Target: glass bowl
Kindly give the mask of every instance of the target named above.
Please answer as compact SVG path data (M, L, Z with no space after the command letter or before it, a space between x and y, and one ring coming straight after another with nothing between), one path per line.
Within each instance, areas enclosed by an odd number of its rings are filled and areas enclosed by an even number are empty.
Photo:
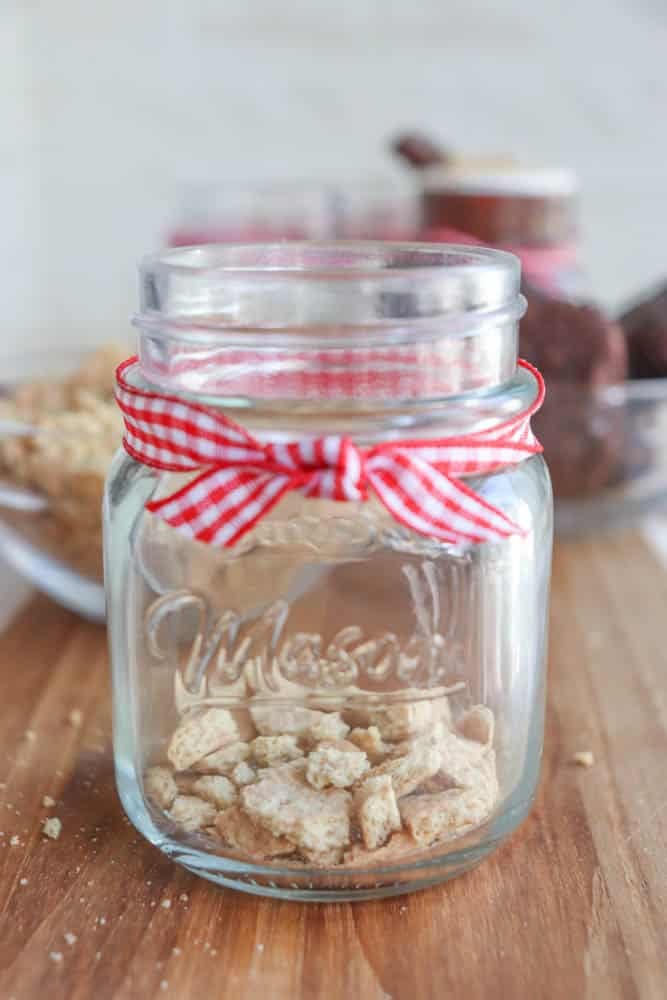
M58 499L12 475L11 448L13 443L20 449L22 441L34 439L35 429L26 421L14 417L3 404L9 403L21 386L38 382L56 386L59 381L75 372L92 353L91 349L59 349L56 358L40 350L3 359L3 373L0 382L0 444L3 448L0 475L0 557L35 586L69 609L91 620L101 622L105 619L101 535L101 496L105 474L98 468L69 482L62 469L53 468L52 477L60 477Z
M606 530L629 527L641 517L667 507L667 379L633 381L594 389L570 384L549 383L544 408L533 420L535 430L545 449L545 456L551 473L556 503L555 512L556 533L562 537L584 535Z

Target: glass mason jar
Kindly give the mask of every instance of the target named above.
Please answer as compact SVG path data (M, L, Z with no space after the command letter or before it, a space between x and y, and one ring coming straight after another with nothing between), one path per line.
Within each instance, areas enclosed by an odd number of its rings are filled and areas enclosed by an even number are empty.
M114 688L114 742L118 789L128 815L141 833L172 858L215 882L255 893L303 899L354 899L402 893L452 877L474 866L515 829L529 811L538 778L543 736L545 638L552 537L552 500L548 473L540 453L482 471L466 466L453 480L464 506L444 510L444 529L423 529L434 508L435 446L498 438L501 429L532 410L540 391L536 374L516 361L517 327L523 308L518 260L506 253L478 248L379 243L287 244L172 249L142 262L138 357L122 374L129 455L119 452L108 480L105 503L105 567ZM261 473L236 459L233 447L248 434L255 454L270 455ZM193 425L200 450L212 455L222 435L232 435L232 449L208 464L191 453ZM192 458L189 471L157 448L163 426L176 451ZM390 478L415 453L400 501ZM501 534L479 527L486 514L514 527ZM481 504L483 516L467 520L467 503Z

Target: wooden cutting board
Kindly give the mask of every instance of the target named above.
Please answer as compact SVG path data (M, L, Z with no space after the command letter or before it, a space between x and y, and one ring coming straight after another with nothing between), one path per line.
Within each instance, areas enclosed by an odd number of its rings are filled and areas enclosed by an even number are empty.
M235 998L368 1000L593 998L661 998L667 996L667 630L667 576L637 535L559 545L554 566L547 745L538 804L520 831L478 869L449 884L394 900L352 904L301 904L263 900L219 889L181 870L140 838L123 815L114 788L110 742L109 682L104 630L80 621L42 597L35 597L0 639L2 705L0 793L0 996L2 1000L160 998ZM44 839L39 830L47 814L62 819L60 839ZM577 750L592 750L596 764L584 770L570 761ZM68 719L73 708L83 713L81 726ZM44 808L43 796L52 796L56 806Z

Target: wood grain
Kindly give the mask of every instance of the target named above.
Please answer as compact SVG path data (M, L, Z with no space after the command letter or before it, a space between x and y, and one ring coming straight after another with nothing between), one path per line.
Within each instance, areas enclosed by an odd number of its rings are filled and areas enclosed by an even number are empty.
M514 838L475 871L447 885L394 900L352 904L298 904L261 900L217 888L180 870L139 837L123 815L114 790L110 744L109 683L104 633L37 596L0 638L2 689L0 848L0 998L30 1000L47 994L53 1000L129 1000L133 998L307 998L383 1000L538 998L664 998L667 993L667 783L665 779L667 742L667 577L640 540L632 535L609 540L572 543L558 547L554 567L547 745L539 799L531 816ZM56 842L40 836L41 820L50 813L61 817L64 830ZM597 762L589 771L572 766L570 756L578 749L592 749ZM81 728L67 721L72 707L83 711ZM41 805L45 794L57 800L52 810Z

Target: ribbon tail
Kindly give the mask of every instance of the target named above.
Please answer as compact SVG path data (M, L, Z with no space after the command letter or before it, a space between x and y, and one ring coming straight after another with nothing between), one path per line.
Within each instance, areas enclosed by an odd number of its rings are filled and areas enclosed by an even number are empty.
M492 541L523 533L522 529L497 508L490 504L460 480L447 476L416 456L399 450L376 454L367 464L368 481L382 504L396 520L417 533L451 543Z
M249 468L233 467L205 471L173 494L146 504L146 509L155 514L186 537L205 543L223 547L231 547L275 506L287 491L299 485L302 477L285 475Z

